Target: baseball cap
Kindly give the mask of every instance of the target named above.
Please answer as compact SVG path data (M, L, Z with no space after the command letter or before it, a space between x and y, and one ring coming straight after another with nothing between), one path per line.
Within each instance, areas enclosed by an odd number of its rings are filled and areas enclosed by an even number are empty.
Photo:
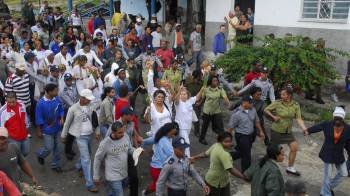
M134 111L129 107L124 107L121 111L121 115L133 115L134 113Z
M180 148L184 149L189 147L190 145L187 143L186 143L184 138L182 137L176 137L174 138L173 138L172 142L172 146L175 148Z
M73 78L72 74L68 73L67 72L64 76L64 80L67 81L65 80L69 80L73 79Z
M34 58L36 55L35 54L31 52L27 52L24 56L24 58L26 61L30 59L30 58Z
M252 96L248 95L249 96L245 96L242 98L242 102L246 101L247 102L252 103L253 101L253 100Z
M176 23L175 27L181 26L181 24L180 23Z
M25 66L24 63L16 63L15 68L23 71L25 70Z
M139 157L144 150L144 149L140 147L136 149L135 149L132 155L134 160L134 166L137 166L139 158Z
M93 95L91 90L89 89L83 89L80 94L81 97L85 97L87 99L91 101L95 99L94 95Z
M52 65L51 67L50 65L50 72L59 72L59 70L57 66L56 65Z
M0 127L0 137L3 137L8 138L8 132L7 128L3 127Z
M268 73L269 71L267 67L263 67L261 70L262 73Z

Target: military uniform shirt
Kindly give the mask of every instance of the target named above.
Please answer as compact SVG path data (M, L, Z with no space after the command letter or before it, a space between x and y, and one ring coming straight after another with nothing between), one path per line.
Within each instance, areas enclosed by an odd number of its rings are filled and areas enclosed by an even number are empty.
M255 109L256 108L252 108L248 110L244 110L241 106L236 109L233 112L230 118L229 124L229 128L233 128L236 133L240 133L245 135L249 135L253 133L255 124L259 122L259 118Z
M196 180L196 181L199 185L204 186L205 184L202 178L190 163L188 158L186 158L180 159L175 156L177 155L174 155L168 159L162 169L156 185L156 196L160 196L164 195L164 187L165 185L169 188L176 190L187 190L187 182L188 176L190 176Z
M261 99L264 101L268 99L269 98L271 102L275 101L275 98L274 89L271 79L263 80L260 78L257 79L254 79L251 83L247 85L239 91L239 94L241 94L248 91L252 87L257 87L261 88L262 92L262 94Z
M278 100L266 107L264 111L269 111L273 113L276 116L280 117L280 120L272 123L271 128L274 131L280 133L291 133L292 129L293 119L301 119L301 111L300 106L297 102L293 101L289 103L285 103L280 100Z
M74 85L73 85L70 87L69 88L66 84L61 92L60 91L59 98L61 99L64 108L68 108L78 101L79 96L77 90L76 86Z
M58 79L59 78L55 78L50 75L50 76L47 77L46 86L48 84L52 84L50 83L57 85L58 87L58 82L59 84Z

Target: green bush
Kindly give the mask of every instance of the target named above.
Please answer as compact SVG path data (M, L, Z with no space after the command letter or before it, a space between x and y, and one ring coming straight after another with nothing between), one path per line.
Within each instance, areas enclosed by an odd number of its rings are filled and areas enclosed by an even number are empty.
M305 41L303 37L297 36L296 37L280 38L276 39L255 37L255 42L254 46L238 44L226 54L215 61L215 65L224 69L226 76L233 81L239 81L251 68L253 62L258 61L262 62L264 66L268 67L270 71L270 77L277 89L282 87L288 84L292 84L296 91L306 90L311 88L316 84L328 84L332 82L336 79L337 75L335 70L331 63L334 61L337 56L348 56L348 53L329 48L321 49L315 47L315 41L309 40Z

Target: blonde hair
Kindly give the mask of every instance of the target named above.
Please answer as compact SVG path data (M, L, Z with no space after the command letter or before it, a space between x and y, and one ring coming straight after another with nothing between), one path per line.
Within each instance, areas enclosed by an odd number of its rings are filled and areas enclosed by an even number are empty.
M191 97L191 93L185 88L183 88L179 90L179 95L183 92L185 92L187 95L189 99Z

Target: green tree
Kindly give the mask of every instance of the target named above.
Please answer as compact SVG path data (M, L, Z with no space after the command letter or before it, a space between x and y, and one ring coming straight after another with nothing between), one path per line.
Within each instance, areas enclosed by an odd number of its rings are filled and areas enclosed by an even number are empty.
M232 49L226 54L215 61L215 65L224 69L226 76L233 81L239 81L251 68L254 61L259 61L270 70L270 77L272 80L276 89L279 89L288 84L292 85L296 91L306 90L311 88L316 84L322 85L332 83L337 76L336 70L332 64L337 56L349 56L349 54L345 52L328 48L315 48L316 42L299 36L294 37L290 37L274 39L267 37L263 38L255 37L256 44L254 46L238 44L235 48Z

